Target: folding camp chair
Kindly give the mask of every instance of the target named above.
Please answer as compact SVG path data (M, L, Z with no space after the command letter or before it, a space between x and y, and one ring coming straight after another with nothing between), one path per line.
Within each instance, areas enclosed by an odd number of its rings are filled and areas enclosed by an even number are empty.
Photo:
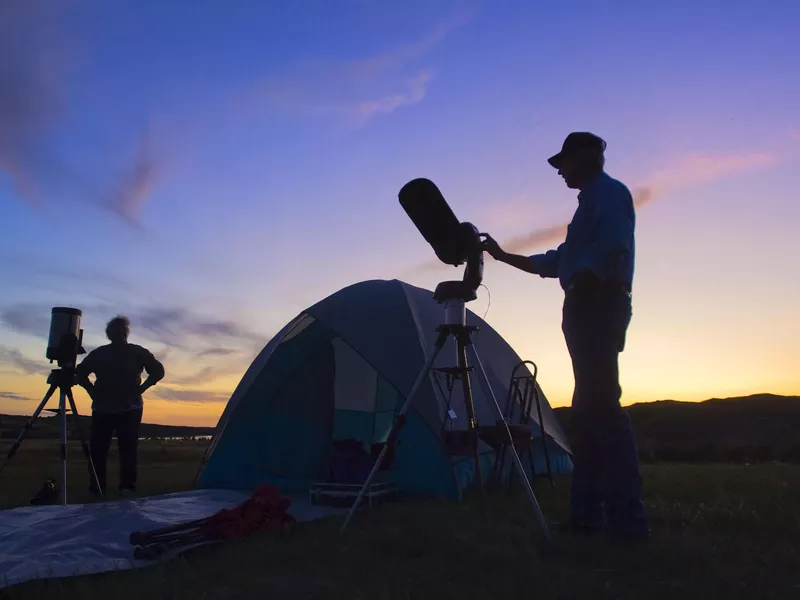
M536 479L535 465L533 453L533 423L529 415L535 400L542 444L546 467L546 475L550 482L551 486L555 487L548 450L547 439L541 407L541 399L536 379L538 372L537 366L531 361L523 361L513 369L511 377L503 415L511 431L513 441L519 453L528 457L532 481ZM501 438L497 442L495 461L492 472L492 476L497 482L501 481L507 452L507 442ZM523 368L526 364L533 365L533 375L525 368L525 374L517 375L518 369ZM513 470L509 476L509 492L512 487L515 474ZM516 416L517 423L513 423Z

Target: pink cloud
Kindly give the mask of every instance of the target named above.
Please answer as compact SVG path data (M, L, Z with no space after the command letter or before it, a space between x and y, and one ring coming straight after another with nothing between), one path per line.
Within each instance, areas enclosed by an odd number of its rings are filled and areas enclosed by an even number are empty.
M721 155L691 154L680 157L664 167L655 170L646 177L643 182L631 187L635 207L639 208L657 199L684 189L718 180L735 173L766 168L776 164L779 158L769 153L751 153L736 155ZM501 244L508 252L519 253L537 247L563 241L566 236L568 222L539 229L509 239Z
M768 168L778 163L780 158L770 153L759 153L720 155L698 154L680 156L665 166L653 171L639 183L631 187L635 207L640 208L655 200L684 189L722 179L732 174ZM539 247L561 243L566 237L568 221L547 227L534 229L526 233L514 236L501 241L501 245L506 251L514 253L523 253ZM517 216L519 211L515 209L518 202L510 202L497 205L489 211L488 216L490 222ZM411 270L430 270L442 266L438 261L427 261L416 266Z
M151 131L149 130L141 135L132 166L117 182L110 192L106 207L121 217L130 224L138 227L138 216L155 183L163 165L154 154L152 146Z
M730 174L735 173L761 169L775 165L778 161L778 157L769 153L751 153L736 155L716 155L694 154L684 156L679 158L669 165L652 172L645 180L643 186L652 189L655 195L661 195L690 187L717 180Z

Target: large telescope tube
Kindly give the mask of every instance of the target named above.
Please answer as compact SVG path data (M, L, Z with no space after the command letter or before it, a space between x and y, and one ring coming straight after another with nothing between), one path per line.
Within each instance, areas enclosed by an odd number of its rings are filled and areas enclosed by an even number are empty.
M419 231L432 247L437 256L443 263L455 266L467 263L462 281L441 282L434 294L435 299L458 299L465 302L476 299L476 290L481 285L483 276L483 253L480 233L472 223L459 221L445 200L437 186L429 179L417 178L404 185L399 192L400 203Z
M438 258L446 264L457 266L467 260L469 249L465 239L463 228L436 185L428 179L418 177L404 185L399 192L399 202L425 239L433 248Z

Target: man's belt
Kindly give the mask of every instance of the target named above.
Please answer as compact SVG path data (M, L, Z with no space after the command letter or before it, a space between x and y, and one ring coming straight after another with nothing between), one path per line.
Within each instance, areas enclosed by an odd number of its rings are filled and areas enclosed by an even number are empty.
M579 284L573 283L568 284L565 291L568 293L576 293L615 292L631 295L631 286L625 282L602 280L598 280L597 282Z

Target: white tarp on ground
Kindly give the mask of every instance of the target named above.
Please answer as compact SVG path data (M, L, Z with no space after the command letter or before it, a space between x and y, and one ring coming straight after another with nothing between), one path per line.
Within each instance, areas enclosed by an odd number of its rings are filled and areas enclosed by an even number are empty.
M33 579L64 577L151 566L155 561L135 560L129 538L131 532L150 530L210 516L221 509L234 507L248 498L249 494L225 490L194 490L191 491L124 501L113 501L76 505L32 506L0 511L0 589ZM307 498L291 496L292 504L289 513L299 521L311 521L339 511L323 507L312 506Z

